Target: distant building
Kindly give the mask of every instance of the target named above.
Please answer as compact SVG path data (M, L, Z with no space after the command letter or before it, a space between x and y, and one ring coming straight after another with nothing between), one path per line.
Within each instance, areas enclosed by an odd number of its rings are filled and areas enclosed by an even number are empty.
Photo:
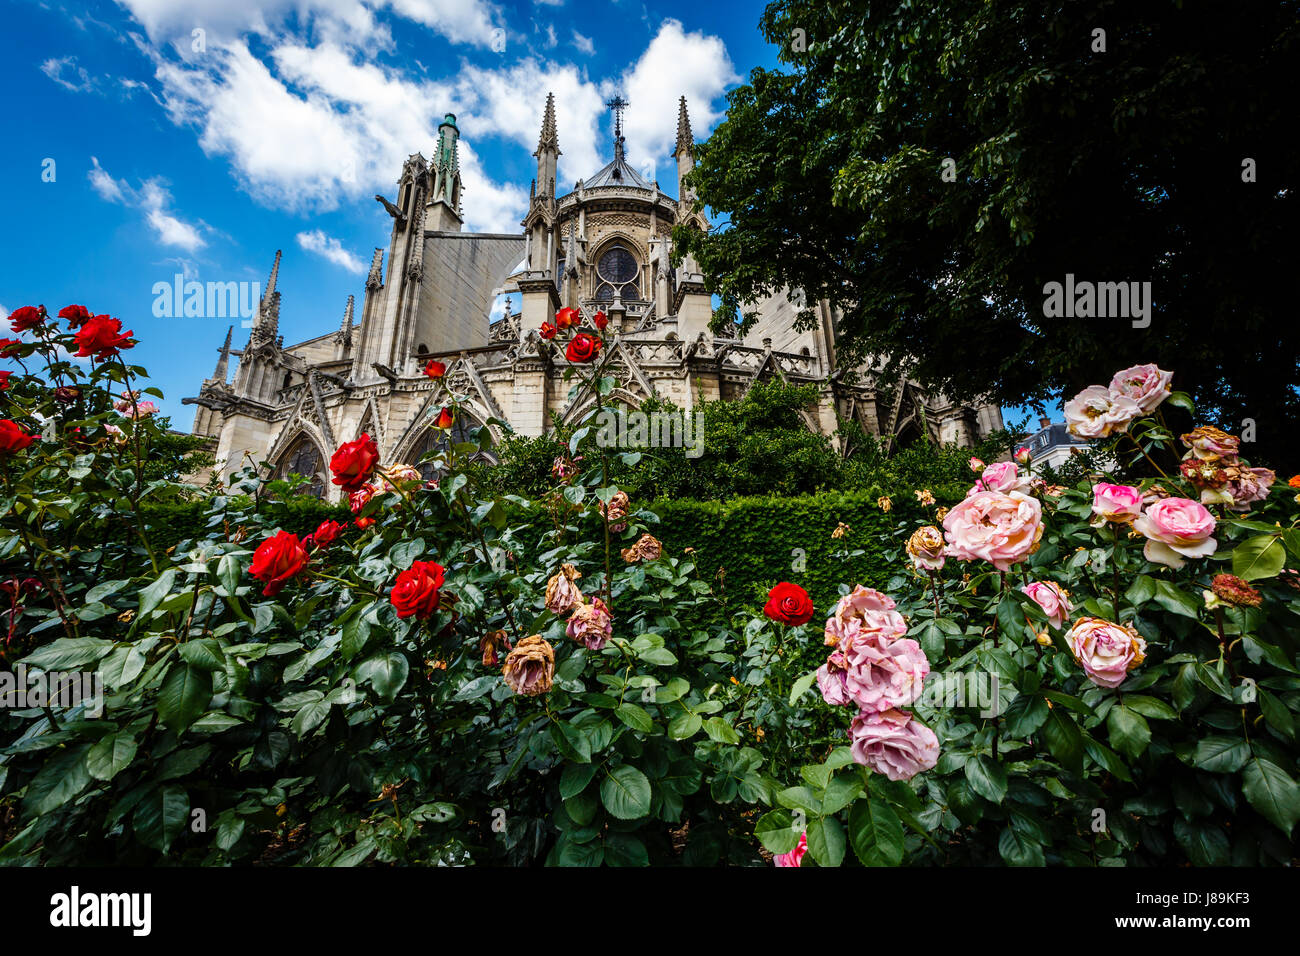
M1023 443L1029 449L1034 469L1038 470L1049 465L1054 469L1058 469L1073 456L1089 449L1091 444L1088 440L1078 438L1069 433L1065 422L1053 423L1046 415L1039 418L1039 430Z

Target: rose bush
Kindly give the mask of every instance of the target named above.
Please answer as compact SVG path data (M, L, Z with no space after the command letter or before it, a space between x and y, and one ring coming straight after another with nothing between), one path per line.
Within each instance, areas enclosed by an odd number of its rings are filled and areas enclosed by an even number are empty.
M265 471L247 467L206 504L205 533L158 548L146 505L176 483L147 477L144 465L162 433L155 416L139 413L144 372L125 360L133 341L114 318L69 311L67 332L38 308L5 351L18 363L3 394L1 561L5 667L35 674L86 673L103 682L102 704L39 697L0 711L0 860L11 863L196 864L762 864L1035 863L1102 864L1290 862L1300 804L1294 714L1300 704L1297 502L1289 489L1225 477L1228 500L1205 500L1180 458L1240 470L1239 445L1202 431L1182 445L1163 422L1163 403L1190 408L1160 375L1118 374L1127 421L1100 429L1133 447L1152 474L1117 493L1110 475L1055 489L1003 462L952 510L917 495L928 516L922 530L905 518L883 545L896 572L882 581L845 581L834 605L816 606L795 569L764 598L734 600L654 534L655 515L608 479L610 458L577 452L592 419L580 422L551 490L536 501L508 497L477 481L466 460L492 445L489 426L427 457L439 480L425 484L407 464L383 461L368 435L345 441L330 463L354 516L297 538L264 509ZM595 417L615 385L604 368L612 349L584 345L568 367L574 397L591 392ZM576 310L555 318L565 341L541 340L558 363L578 335L603 343L606 329ZM88 367L65 360L87 327ZM835 535L844 555L859 545L846 524Z

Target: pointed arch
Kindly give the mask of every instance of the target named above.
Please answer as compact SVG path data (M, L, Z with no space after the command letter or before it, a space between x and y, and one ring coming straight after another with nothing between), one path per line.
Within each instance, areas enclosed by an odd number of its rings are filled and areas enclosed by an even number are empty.
M329 455L319 430L307 422L299 421L288 424L272 447L267 460L273 478L282 479L291 474L298 474L310 479L308 493L318 498L324 498L328 489L328 467Z

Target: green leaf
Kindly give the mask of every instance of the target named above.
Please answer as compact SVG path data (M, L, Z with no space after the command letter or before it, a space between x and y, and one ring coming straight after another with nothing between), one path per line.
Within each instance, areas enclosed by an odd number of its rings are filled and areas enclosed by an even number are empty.
M34 651L19 662L30 668L36 668L47 672L72 669L97 660L109 654L114 648L114 642L97 638L82 637L80 638L60 638Z
M1242 738L1223 736L1209 736L1197 742L1194 759L1197 766L1207 771L1217 773L1234 773L1241 769L1250 758L1250 748L1247 742Z
M557 748L566 759L580 763L587 763L591 761L591 741L581 729L563 721L555 721L550 726L550 735Z
M777 855L788 853L794 850L798 843L801 832L795 829L792 815L788 809L776 808L760 818L755 828L755 835L766 849Z
M189 640L178 645L178 652L181 659L192 666L211 671L223 671L225 667L225 656L219 642L212 638Z
M130 764L137 751L137 742L130 732L124 730L106 736L89 749L86 759L86 767L91 777L103 781L110 781Z
M203 712L212 698L213 686L212 672L189 665L172 667L160 689L157 702L158 714L164 725L178 734L190 726Z
M842 863L846 850L846 839L844 829L839 820L833 817L811 820L807 830L808 852L821 866L836 867Z
M243 571L241 563L236 555L228 553L222 556L218 565L218 578L227 596L235 597Z
M358 683L369 682L381 699L385 701L392 701L409 678L409 665L405 656L396 650L377 654L363 661L356 669L356 679Z
M998 845L999 853L1007 864L1013 866L1028 866L1041 867L1046 865L1043 848L1039 843L1029 838L1009 825L1001 834Z
M599 765L592 763L567 763L560 779L559 790L561 797L566 800L583 791L599 769Z
M1139 756L1146 750L1151 738L1151 730L1146 720L1141 714L1125 705L1117 705L1110 709L1107 720L1111 745L1117 750L1135 758Z
M426 544L423 538L417 538L401 541L394 545L389 554L389 558L393 565L401 570L409 569L414 561L418 559L426 551Z
M1043 725L1043 735L1050 751L1060 762L1063 766L1077 774L1082 773L1083 749L1081 732L1073 720L1061 706L1050 709L1048 720Z
M1156 586L1155 601L1170 612L1196 620L1203 605L1201 601L1193 597L1166 580L1158 580Z
M115 648L99 665L99 673L110 690L117 690L129 684L143 672L147 660L144 652L133 644Z
M1268 723L1282 733L1285 737L1294 738L1295 734L1295 726L1293 717L1290 711L1282 701L1262 688L1257 691L1261 711Z
M1147 717L1155 719L1176 720L1178 716L1177 712L1163 701L1153 697L1144 695L1125 695L1123 699L1124 706Z
M863 787L861 779L856 776L842 776L831 780L825 789L822 801L821 813L826 817L835 814L853 802L862 793Z
M799 698L802 697L813 684L816 678L816 669L802 676L795 681L791 689L788 702L790 706L794 706Z
M804 786L788 788L777 793L775 798L779 804L790 809L796 809L804 811L807 815L816 815L820 813L821 801L811 788Z
M1247 799L1258 812L1277 826L1289 837L1300 817L1300 785L1281 768L1270 761L1255 757L1246 766L1242 775L1242 789Z
M981 796L995 804L1000 804L1006 796L1008 781L1004 767L986 754L979 754L966 762L964 770L971 787Z
M654 726L653 720L645 709L634 703L624 702L615 711L615 715L625 724L635 730L645 733L653 732Z
M849 835L856 856L865 866L897 866L902 862L905 852L903 826L898 816L888 803L873 797L865 800L857 800L849 814Z
M51 758L28 784L23 803L24 815L30 817L48 813L75 797L90 783L91 778L86 766L87 748L65 750Z
M643 773L634 767L625 764L619 766L608 772L600 787L602 802L609 813L618 819L627 820L639 819L649 814L651 807L651 787L649 781Z
M675 740L681 740L688 739L700 730L702 725L702 719L697 713L686 712L673 719L668 727L668 736Z
M1262 579L1276 576L1284 568L1286 553L1280 538L1275 535L1260 535L1244 541L1233 550L1232 557L1233 574L1247 581Z
M177 568L167 568L155 581L140 591L139 596L138 616L145 617L169 594L179 572Z
M1137 607L1153 599L1156 593L1157 587L1155 579L1147 575L1143 574L1137 576L1132 582L1126 591L1124 597L1133 606Z
M323 722L328 717L332 704L327 700L317 700L306 703L295 715L291 721L290 728L299 738L304 737Z
M184 789L176 785L169 785L150 790L136 808L132 820L133 829L137 837L147 846L166 854L172 843L184 830L188 819L190 807L188 795Z
M1014 700L1005 713L1005 717L1007 733L1016 738L1026 738L1038 730L1047 719L1049 711L1045 698L1023 695Z
M721 716L715 716L703 721L703 727L707 735L712 739L720 743L729 744L736 744L740 742L740 735Z

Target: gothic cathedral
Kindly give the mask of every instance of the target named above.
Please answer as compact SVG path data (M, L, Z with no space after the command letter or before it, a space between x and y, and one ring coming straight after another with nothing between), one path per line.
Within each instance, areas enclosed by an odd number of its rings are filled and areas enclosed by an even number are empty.
M569 400L563 355L536 332L564 305L610 317L608 374L617 378L614 399L635 407L656 395L688 410L698 402L741 398L754 382L771 378L818 386L819 400L803 411L806 427L831 435L844 417L892 443L923 438L966 445L1003 426L997 406L958 406L908 380L878 390L869 369L841 369L835 361L836 312L821 302L816 329L795 329L798 292L758 302L759 323L743 338L714 335L708 328L713 308L704 277L691 257L672 265L671 230L677 224L709 229L683 179L693 166L694 146L685 98L680 101L676 145L677 199L629 165L624 156L621 100L616 100L612 159L562 196L557 191L558 134L553 96L548 96L536 152L537 174L520 234L465 233L455 116L445 116L432 160L415 153L404 163L394 202L377 196L394 220L388 247L374 249L359 320L350 295L338 330L287 346L279 332L278 253L245 346L234 352L229 331L215 371L187 403L198 405L193 432L210 438L221 477L248 461L266 463L276 475L295 473L311 478L313 493L335 499L338 489L328 482L328 458L339 444L366 432L375 437L385 462L414 462L445 438L429 426L444 404L446 388L468 397L473 416L462 415L456 427L464 431L498 418L522 435L538 436L552 428L553 415L567 423L583 416L594 400L584 393ZM421 373L431 357L447 364L446 379L436 383ZM233 381L229 379L229 356L239 358Z

